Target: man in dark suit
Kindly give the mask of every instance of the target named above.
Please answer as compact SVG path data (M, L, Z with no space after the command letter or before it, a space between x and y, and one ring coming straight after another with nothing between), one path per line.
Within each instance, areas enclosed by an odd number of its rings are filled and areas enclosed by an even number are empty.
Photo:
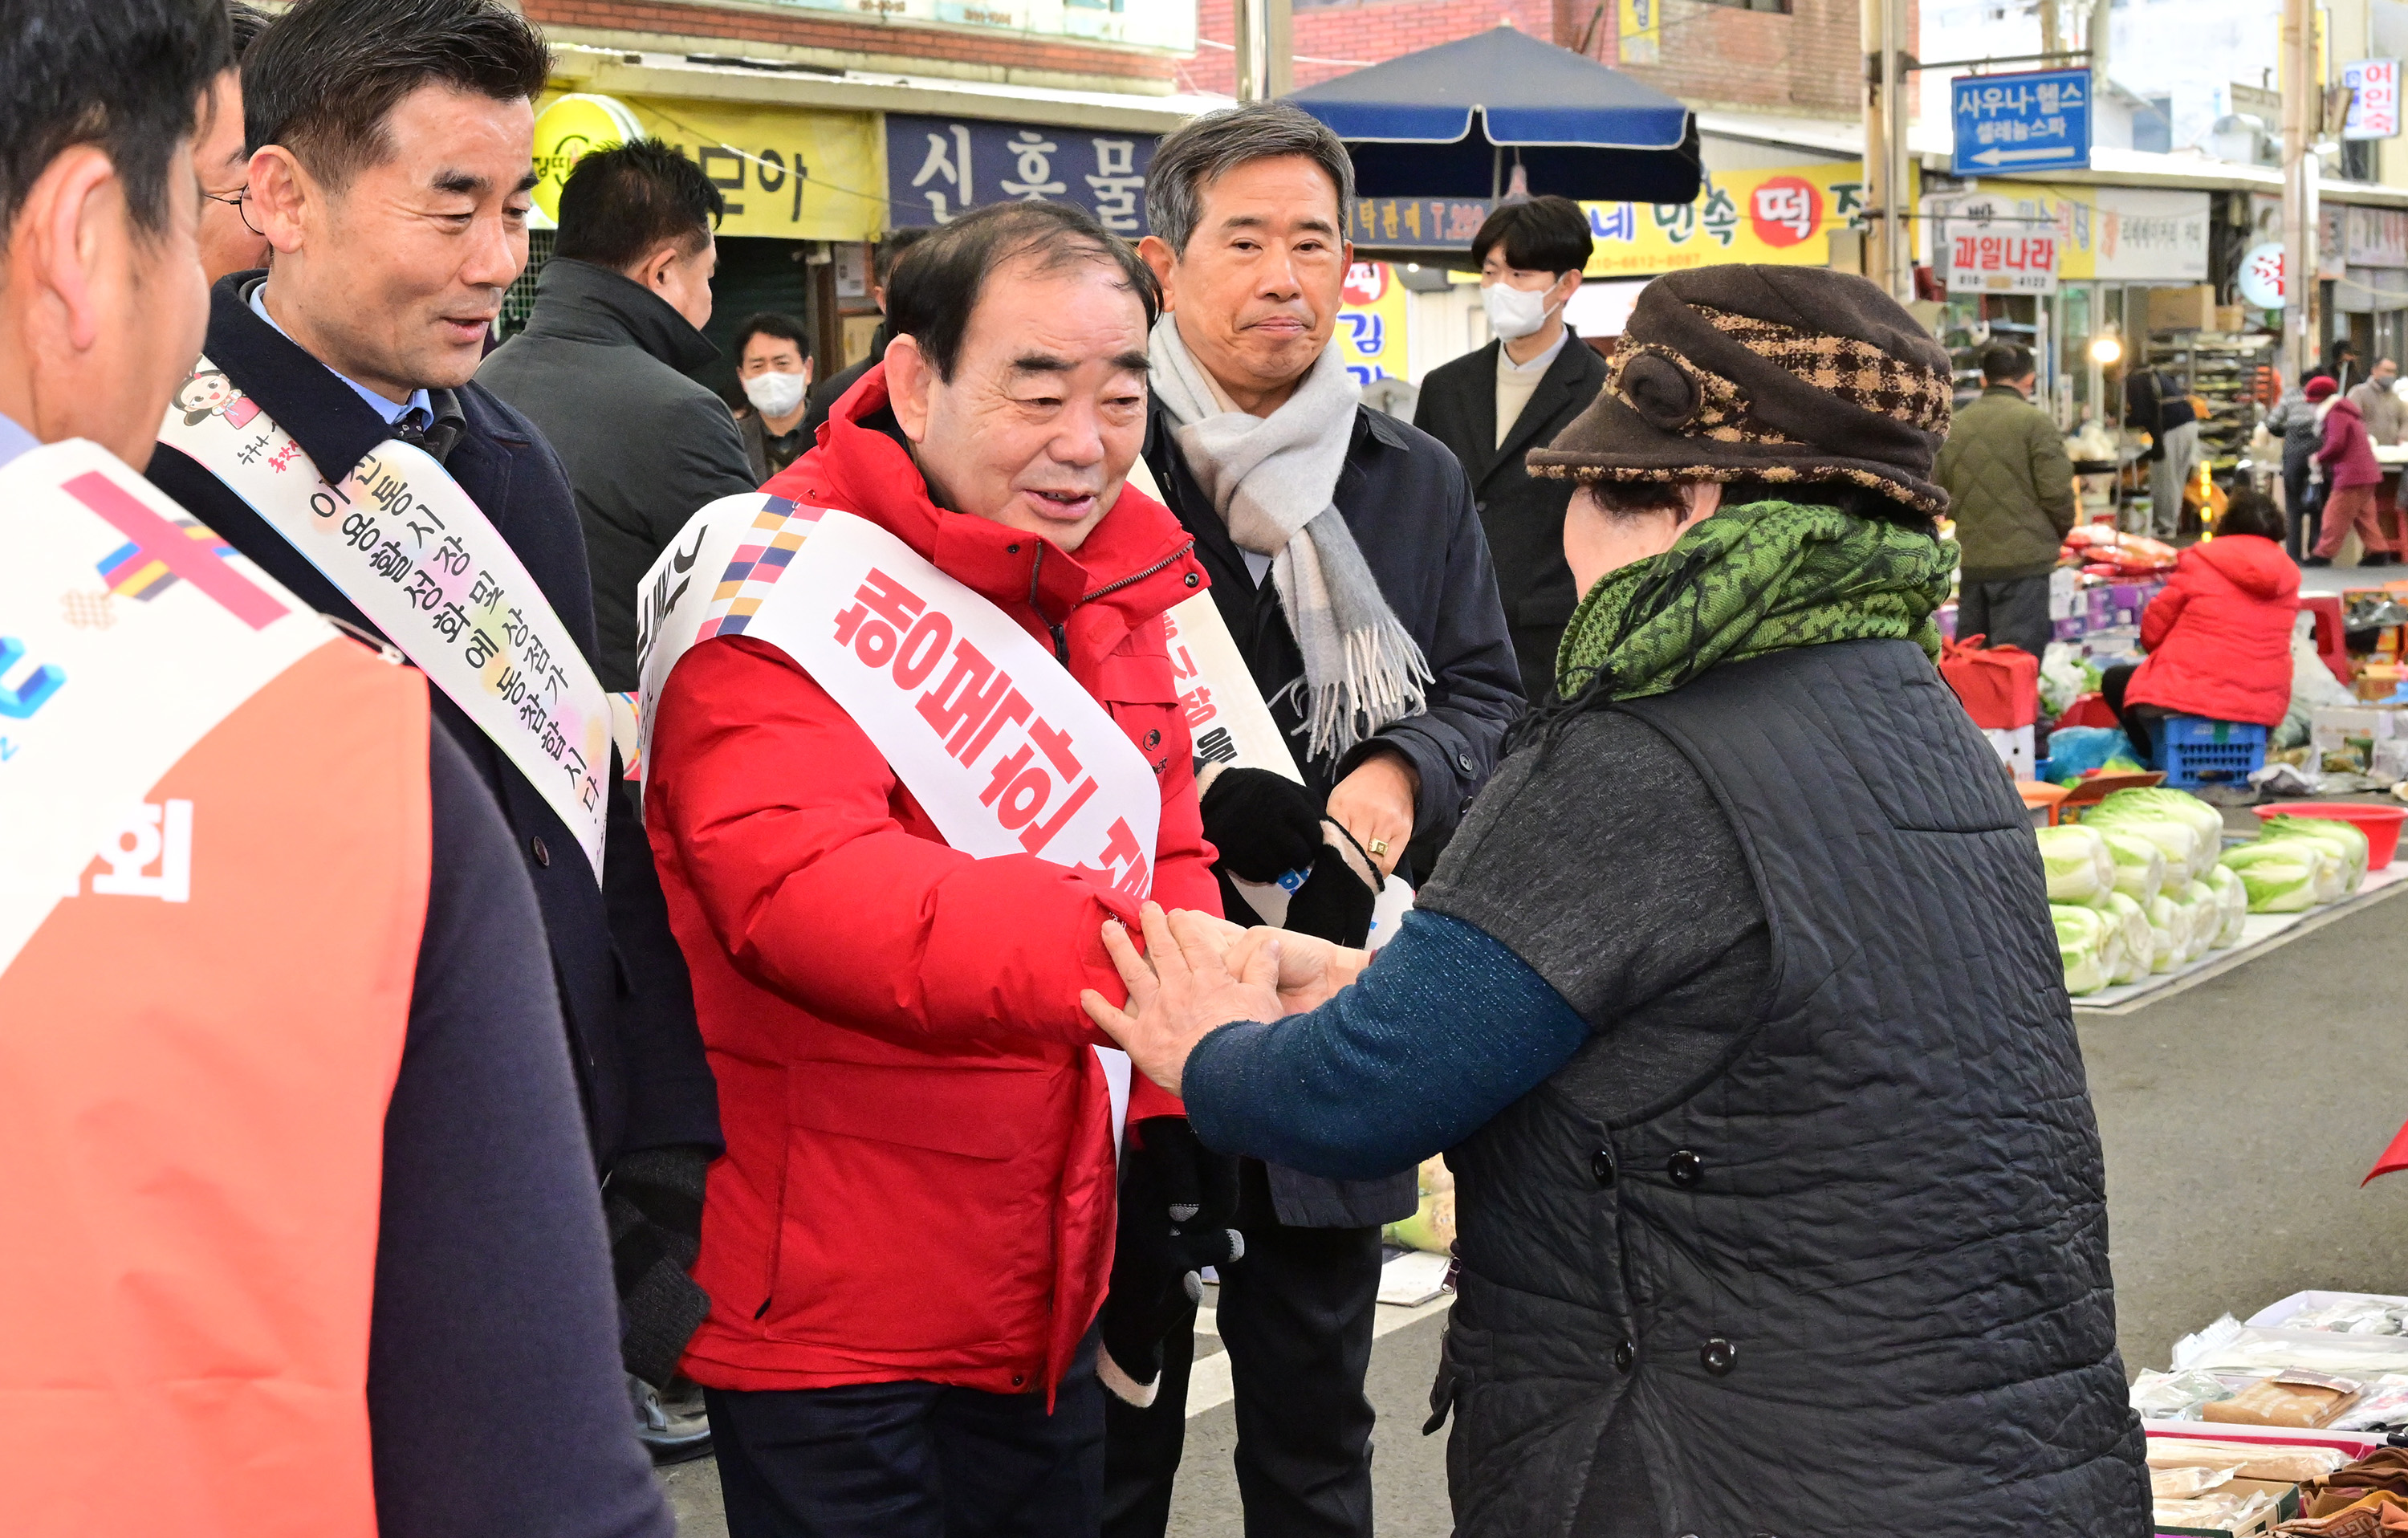
M1417 402L1414 424L1453 449L1467 471L1493 559L1526 697L1536 702L1553 697L1556 645L1579 598L1562 551L1562 529L1572 482L1532 478L1523 467L1526 451L1544 448L1598 395L1608 374L1604 361L1563 321L1563 309L1580 284L1594 244L1585 216L1570 198L1545 196L1506 205L1489 218L1474 238L1470 255L1481 266L1484 305L1497 340L1428 374Z
M595 654L595 616L577 511L559 460L530 423L473 380L487 328L526 258L533 97L545 82L550 54L538 34L497 0L305 0L273 24L245 57L244 101L251 157L244 208L276 251L272 274L235 273L215 285L206 345L222 410L264 413L334 482L388 438L423 446L523 565L541 597L512 595L527 612L546 605L590 664ZM721 1147L715 1090L696 1028L688 973L670 930L650 850L614 762L604 783L609 812L601 882L568 823L522 769L446 691L453 686L429 658L434 711L498 801L538 897L597 1171L605 1177L629 1369L663 1385L709 1303L682 1271L697 1248L702 1171ZM358 603L216 472L164 443L150 465L150 478L305 601L360 631L380 633ZM425 640L397 628L390 638L404 653Z

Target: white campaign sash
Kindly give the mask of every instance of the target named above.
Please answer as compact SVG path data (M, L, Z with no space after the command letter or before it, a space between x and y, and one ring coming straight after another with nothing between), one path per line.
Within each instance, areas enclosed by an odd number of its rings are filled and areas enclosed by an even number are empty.
M647 574L639 597L644 761L661 692L680 658L699 640L738 634L772 643L803 668L869 738L952 847L978 858L1027 853L1075 870L1108 887L1139 898L1149 893L1160 810L1159 784L1143 756L1113 719L1045 648L998 608L866 519L757 493L720 498L698 511Z
M597 883L602 873L611 736L611 711L593 669L513 550L440 464L417 447L388 439L369 452L337 482L331 482L290 437L204 356L162 426L161 440L191 456L237 495L325 576L504 753L578 839ZM193 394L207 375L220 382L215 393Z
M0 971L12 961L159 780L218 724L304 656L338 638L335 629L119 460L91 442L71 440L31 451L0 468Z

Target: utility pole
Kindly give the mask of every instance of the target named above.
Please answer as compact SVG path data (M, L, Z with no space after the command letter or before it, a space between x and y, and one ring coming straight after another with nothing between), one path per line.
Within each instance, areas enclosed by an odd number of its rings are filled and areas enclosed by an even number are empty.
M2042 52L2056 55L2063 51L2058 0L2038 0L2038 18L2041 30Z
M1860 31L1866 61L1864 108L1866 205L1872 227L1868 275L1901 302L1914 297L1906 168L1908 120L1904 62L1906 0L1861 0Z
M1294 90L1291 0L1237 0L1235 50L1238 97L1241 100L1266 100L1285 96Z
M2322 116L2323 85L2315 62L2313 0L2283 0L2280 70L2283 171L2284 276L2283 368L2286 384L2297 380L2314 362L2317 352L2315 309L2317 262L2316 157L2312 144Z

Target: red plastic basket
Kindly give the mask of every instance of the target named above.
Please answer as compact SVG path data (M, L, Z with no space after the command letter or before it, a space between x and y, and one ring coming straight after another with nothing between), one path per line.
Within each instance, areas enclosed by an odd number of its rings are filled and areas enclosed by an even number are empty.
M2396 851L2403 821L2408 819L2408 807L2341 802L2291 802L2256 807L2252 810L2264 822L2279 816L2320 817L2349 822L2358 826L2369 840L2369 871L2386 869Z

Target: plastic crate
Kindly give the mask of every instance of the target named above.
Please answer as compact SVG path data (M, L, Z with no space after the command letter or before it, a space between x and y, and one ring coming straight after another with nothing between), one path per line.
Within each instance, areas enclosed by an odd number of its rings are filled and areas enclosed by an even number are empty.
M2269 733L2263 725L2225 722L2192 716L2170 716L2156 723L2155 767L2164 769L2166 786L2192 790L2207 783L2240 783L2264 764Z

